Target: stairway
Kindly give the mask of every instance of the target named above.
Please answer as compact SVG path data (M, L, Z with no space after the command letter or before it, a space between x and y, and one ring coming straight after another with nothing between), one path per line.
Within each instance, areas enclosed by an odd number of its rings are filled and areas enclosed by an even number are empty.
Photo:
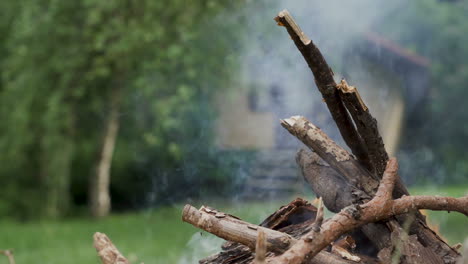
M243 197L249 199L279 198L289 196L302 190L303 181L295 161L296 149L274 149L267 151L261 151L257 153L255 159L250 167L244 190Z

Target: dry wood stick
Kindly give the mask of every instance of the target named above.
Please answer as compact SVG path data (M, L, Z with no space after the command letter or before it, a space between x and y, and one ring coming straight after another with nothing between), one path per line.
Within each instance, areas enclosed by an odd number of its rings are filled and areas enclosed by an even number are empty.
M339 91L339 94L343 102L353 119L359 134L363 140L368 150L370 161L374 166L379 179L382 176L389 158L385 148L383 140L378 129L377 121L371 114L361 97L356 87L348 85L344 79L336 86Z
M295 239L284 233L255 225L246 222L229 215L207 207L203 207L199 210L190 205L186 205L183 210L182 220L195 226L211 233L226 240L240 243L247 246L252 249L255 249L258 233L260 230L264 232L267 237L266 247L268 251L283 252L288 249Z
M338 145L325 134L322 130L311 123L305 117L299 116L294 116L287 119L281 120L281 125L319 155L324 160L334 169L342 175L349 183L354 182L358 182L367 194L372 194L378 185L378 181L366 170L345 150Z
M268 251L279 253L284 252L299 240L296 239L287 234L267 228L248 223L228 214L223 213L211 208L203 207L199 210L190 205L186 205L183 210L182 220L226 240L240 243L254 250L257 242L258 234L260 231L264 233L266 242L265 246ZM321 252L311 261L307 264L347 264L356 263L348 260L343 260L338 256L325 252Z
M406 196L392 201L392 193L397 174L398 165L395 159L391 159L375 197L370 201L358 207L354 205L348 207L323 223L319 231L312 229L299 240L293 238L287 234L245 222L227 214L205 207L199 210L187 204L183 212L183 220L195 226L225 239L243 244L254 249L258 238L258 231L261 230L266 235L266 246L268 251L283 253L282 255L268 259L266 263L289 263L293 264L306 263L335 263L328 261L335 258L328 253L321 250L344 234L356 228L369 223L385 220L397 215L420 209L443 210L460 212L468 216L468 196L458 198L427 196ZM337 263L350 263L347 259Z
M266 245L266 240L265 233L261 230L258 231L258 236L256 244L255 253L255 257L254 264L264 264L267 262L265 262L267 250Z
M368 152L349 115L339 96L333 76L333 72L327 63L320 51L311 40L307 37L294 20L287 10L284 10L279 13L275 19L279 25L284 26L306 61L314 76L317 87L321 93L326 104L344 140L358 159L366 168L372 171L373 167L368 156Z
M2 254L6 256L8 258L9 264L15 264L15 260L14 258L13 251L11 249L6 249L8 250L0 250L0 254Z
M375 187L379 185L377 178L361 167L348 152L339 146L317 127L302 116L295 116L287 119L282 120L282 124L291 134L295 136L311 149L341 175L345 177L346 183L344 184L333 174L329 174L335 179L323 179L325 176L307 173L307 170L302 170L306 179L308 174L314 177L311 182L312 186L317 183L322 186L327 186L331 185L330 181L336 181L337 185L344 186L342 192L350 192L354 195L361 196L361 201L373 196ZM418 238L448 263L453 263L459 257L459 253L453 249L441 239L438 235L428 228L423 219L422 220L417 212L418 219L413 226L412 232L418 235ZM379 230L382 226L376 229L371 226L366 226L362 229L372 241L381 249L389 246L390 240L388 234L388 230ZM346 201L351 202L346 195L340 194L336 202L329 202L333 195L322 192L317 192L325 198L325 204L334 206L332 210L336 212L341 209L336 205L343 205ZM406 194L405 193L406 188L401 184L401 180L398 176L394 193L394 199ZM356 187L349 189L351 184L360 186L364 192L357 190ZM378 236L371 235L377 231L382 234ZM303 163L299 163L304 168L308 166ZM320 168L329 171L326 167L317 167Z
M96 232L93 237L94 241L94 245L101 260L102 264L131 264L119 251L111 241L106 235L102 233Z
M468 216L468 196L457 198L430 196L408 196L393 200L392 193L397 176L398 164L394 158L389 161L376 195L372 200L358 207L353 205L346 208L326 221L322 226L321 232L317 233L312 230L296 243L286 252L269 262L277 264L282 263L299 264L304 262L304 260L312 258L323 249L338 238L343 234L368 223L384 220L396 215L403 214L413 210L424 209L450 211L454 211L462 213ZM309 239L310 235L314 239Z

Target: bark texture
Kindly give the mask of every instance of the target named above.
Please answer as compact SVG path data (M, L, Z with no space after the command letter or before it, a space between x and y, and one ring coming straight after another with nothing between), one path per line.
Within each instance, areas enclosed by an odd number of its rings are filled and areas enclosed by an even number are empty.
M379 258L380 263L455 263L460 254L448 245L426 225L425 219L417 210L422 209L456 211L468 216L468 196L457 198L430 196L410 196L398 175L398 165L395 159L389 159L376 120L371 114L355 87L348 85L343 79L338 85L334 80L332 71L320 51L299 27L287 11L281 11L275 19L280 26L284 26L306 61L314 76L316 84L344 140L351 150L354 156L338 145L317 127L303 117L295 116L281 121L281 125L313 151L300 150L295 158L306 180L320 199L318 211L307 207L307 202L298 199L274 213L259 226L253 225L207 207L198 210L188 205L184 208L183 219L198 227L231 241L223 244L223 252L203 260L199 263L253 263L253 250L257 251L256 263L377 263ZM322 201L325 206L337 214L324 221Z
M333 72L326 61L324 57L314 43L303 32L286 9L280 12L275 19L278 24L285 27L298 49L301 53L306 61L314 76L317 87L321 93L326 104L344 140L358 160L368 169L372 171L373 167L370 161L367 149L363 143L362 140L357 132L349 114L342 102L336 88L336 83L333 76Z
M182 219L209 232L214 229L213 234L223 238L229 237L231 242L226 242L223 246L223 251L200 261L201 264L227 264L232 263L240 264L255 263L254 253L257 250L252 245L256 245L258 235L260 231L264 233L266 240L266 247L268 252L265 255L267 264L274 257L289 248L295 243L306 233L311 230L314 222L315 214L310 216L308 220L304 218L297 218L301 212L310 210L312 206L302 199L298 199L285 206L270 216L259 226L248 223L234 217L211 208L203 207L199 210L188 205L184 209ZM343 259L340 255L322 251L313 259L307 260L307 264L346 264L357 263L350 260ZM245 232L244 226L250 226L249 229L257 233L257 236L253 235L247 235L241 238L238 236L241 229ZM283 243L270 242L278 240L278 234L282 234L284 240L291 241L287 244ZM233 221L241 226L239 231L232 227L224 228L231 225ZM377 263L377 259L367 258L365 263ZM276 245L282 247L274 250L271 247ZM212 227L213 221L216 222ZM269 228L275 228L275 230Z
M426 206L430 206L432 210L453 210L464 214L468 216L468 196L459 198L454 198L442 197L438 200L431 196L420 196L404 197L394 200L392 195L397 176L398 165L395 159L391 159L388 164L380 185L373 199L362 205L351 205L329 219L322 225L320 230L313 229L297 242L287 251L279 257L273 259L268 263L277 264L284 263L297 264L304 263L304 259L310 259L320 252L331 243L337 239L342 235L360 226L370 223L388 219L393 216L406 213L411 210L426 209ZM435 254L426 255L431 251L424 248L416 249L421 245L415 239L404 245L407 247L413 247L406 252L416 253L423 260L431 259L438 263L434 258Z
M131 264L120 252L106 235L102 233L96 232L93 237L94 241L94 246L97 252L97 253L101 260L102 264Z
M381 176L388 158L384 145L378 130L377 122L372 116L359 95L356 89L349 86L344 82L337 84L331 81L333 73L320 51L308 37L304 34L291 16L287 11L281 11L275 19L279 25L286 27L289 34L311 69L314 75L318 89L322 94L343 138L361 164L379 179ZM421 241L429 248L435 252L447 263L454 263L459 254L428 227L423 216L417 212L417 219L411 227L411 233L416 234ZM394 193L394 199L409 194L406 188L399 178ZM349 118L345 118L347 110L351 113L354 123L351 122ZM338 96L327 100L326 93L329 95L338 93ZM405 221L406 216L400 216L397 220L401 223Z

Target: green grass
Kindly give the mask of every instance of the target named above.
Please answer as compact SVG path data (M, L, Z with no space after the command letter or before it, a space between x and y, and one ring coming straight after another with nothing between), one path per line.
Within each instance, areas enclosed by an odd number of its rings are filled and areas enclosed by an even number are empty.
M145 263L176 263L182 249L184 248L189 238L197 230L189 225L181 224L179 208L172 207L144 213L115 215L100 221L96 221L89 219L76 219L57 222L19 223L8 221L0 221L0 248L14 248L17 264L32 263L62 264L67 263L100 263L92 246L92 236L94 232L99 231L108 234L122 252L128 257L134 259L134 263L144 260ZM0 258L0 264L8 262Z
M103 220L97 221L90 219L69 219L61 221L49 221L22 223L6 220L0 221L0 249L13 248L17 264L35 263L54 264L67 264L100 263L92 244L92 235L97 231L106 233L126 257L130 258L132 263L159 264L184 263L197 263L196 260L218 251L221 240L207 234L203 234L197 229L181 221L181 213L183 205L178 205L145 212L113 215ZM259 222L278 207L281 203L276 204L254 203L248 205L222 203L218 201L211 204L250 221ZM0 264L8 264L7 258L0 255Z
M429 224L436 228L439 228L439 233L451 244L462 243L468 236L468 218L460 213L448 213L444 211L426 211L425 214L428 215L428 220ZM455 197L460 197L468 194L468 185L459 185L457 186L424 186L411 188L410 191L412 195L435 195Z
M158 264L187 264L197 263L197 260L218 251L221 240L209 234L201 232L197 229L181 221L181 212L183 205L178 205L144 212L113 215L103 220L98 221L84 218L59 221L49 221L22 223L6 220L0 221L0 248L14 248L17 264L37 263L52 264L67 264L100 263L92 246L92 234L97 231L107 233L116 245L133 263ZM253 223L258 223L281 205L287 203L288 200L278 201L247 203L227 203L223 201L206 201L206 204L239 217ZM442 234L452 243L462 242L468 235L468 221L466 217L458 213L430 212L429 221L439 226ZM425 187L411 188L411 194L431 194L448 195L458 197L468 192L468 186L456 186L437 189L433 187ZM0 256L0 264L8 264L6 257Z

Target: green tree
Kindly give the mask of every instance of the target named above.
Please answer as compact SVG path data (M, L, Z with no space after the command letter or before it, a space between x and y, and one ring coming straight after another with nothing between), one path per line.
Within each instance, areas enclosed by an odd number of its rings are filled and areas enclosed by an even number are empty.
M468 152L464 149L468 139L468 127L465 122L468 118L468 113L464 109L464 96L468 79L468 48L466 44L468 40L468 3L464 1L418 1L407 2L391 16L391 22L387 21L384 25L384 31L386 35L398 41L412 50L430 59L432 76L431 92L425 108L420 109L419 122L411 127L412 131L407 136L414 135L405 142L410 152L414 153L409 165L413 173L424 179L436 179L441 182L464 182L468 174ZM437 173L441 164L443 169L441 173Z
M95 0L75 1L44 0L40 1L24 0L11 18L12 22L1 29L8 32L3 51L7 56L2 62L2 81L0 93L0 113L1 125L0 146L2 150L0 176L9 192L2 193L5 210L12 210L25 216L38 212L49 217L62 216L70 205L70 185L72 181L90 183L90 199L93 215L100 216L107 214L109 207L105 193L99 198L99 192L107 192L113 163L124 179L116 179L125 189L133 179L126 173L139 162L127 152L138 152L150 157L165 170L177 168L192 153L206 153L211 144L210 133L212 114L209 104L214 91L224 88L232 70L236 45L235 30L223 31L227 27L234 27L234 23L216 23L222 20L221 13L239 4L228 1L138 1L122 0L100 1ZM2 5L14 7L14 1L4 1ZM193 141L201 143L193 152ZM199 119L199 114L205 114L206 120ZM104 187L95 188L99 181ZM116 146L116 158L112 155ZM83 179L90 175L90 181Z

